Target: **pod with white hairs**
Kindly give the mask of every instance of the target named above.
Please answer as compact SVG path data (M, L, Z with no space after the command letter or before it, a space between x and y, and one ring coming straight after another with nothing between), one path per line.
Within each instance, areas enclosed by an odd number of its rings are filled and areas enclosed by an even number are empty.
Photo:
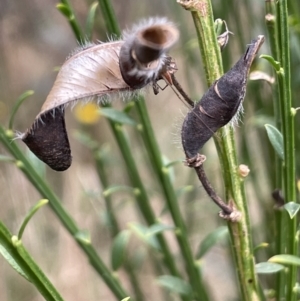
M161 79L168 81L176 70L175 64L166 52L172 47L179 37L179 33L175 25L165 18L150 18L133 27L131 31L125 31L121 40L87 46L68 58L61 68L53 86L45 102L31 127L20 137L23 141L38 158L57 171L63 171L70 167L72 160L70 146L65 125L64 113L66 105L81 100L87 100L96 98L100 101L106 100L115 95L130 97L140 89L152 84L155 91L157 91L157 81Z

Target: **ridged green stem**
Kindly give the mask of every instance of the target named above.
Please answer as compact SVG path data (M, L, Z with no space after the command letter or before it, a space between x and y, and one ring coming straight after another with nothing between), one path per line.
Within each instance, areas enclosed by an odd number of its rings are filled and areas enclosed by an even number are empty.
M281 0L276 3L278 23L279 57L279 61L281 66L281 70L278 74L278 80L280 95L281 116L282 122L282 130L284 146L284 165L283 170L284 182L284 196L285 202L296 202L295 156L295 146L294 119L291 110L292 106L291 91L290 51L289 40L288 13L287 4L287 0ZM286 217L287 227L285 242L286 248L285 253L298 256L298 245L296 237L297 229L297 218L290 219ZM297 270L296 266L290 266L287 279L286 300L293 301L297 300L297 295L294 291L297 279Z
M13 261L13 263L15 268L18 267L17 271L20 273L19 269L22 270L22 274L26 276L26 277L36 288L45 299L47 301L63 301L63 299L49 280L44 274L40 268L31 257L27 251L24 247L21 241L15 236L13 237L12 235L0 220L0 240L1 254L5 254L6 259L8 260L11 265Z
M125 271L126 271L130 279L130 282L135 295L135 301L144 301L144 295L141 289L138 277L135 271L131 260L127 260L124 264ZM109 182L105 168L105 160L101 154L101 151L98 147L93 150L97 171L99 179L102 185L103 190L106 190L109 186ZM115 216L112 204L112 199L110 195L102 196L104 197L107 214L108 214L111 228L110 232L113 239L120 231L120 230L116 216Z
M254 265L254 259L248 211L243 184L237 173L237 161L233 134L233 130L229 127L223 127L216 136L215 141L223 172L223 178L225 183L226 195L227 201L233 200L235 206L242 214L242 219L237 223L228 223L231 236L234 257L235 259L240 289L241 289L241 300L246 301L255 301L259 300L259 294ZM214 21L210 0L200 0L198 1L178 1L184 8L191 11L198 37L202 59L207 77L208 87L218 78L222 75L223 71L221 57L214 29Z
M137 205L148 225L154 225L157 221L155 215L150 205L150 202L144 185L141 179L137 168L136 161L133 156L129 143L126 137L122 126L112 121L109 121L112 130L115 138L117 142L125 163L127 172L129 176L131 183L134 188L138 189L136 196ZM180 274L176 266L171 252L162 234L157 234L156 236L162 250L163 258L165 264L171 274L180 278Z
M144 100L140 99L136 104L137 109L139 113L142 125L142 136L150 158L151 158L154 170L158 178L174 223L177 229L176 232L176 237L183 257L185 261L186 272L187 272L190 282L195 294L195 300L208 300L208 296L199 272L199 268L193 257L189 242L185 224L182 218L174 188L170 180L169 170L163 165L161 153L156 141Z
M265 19L267 27L269 39L271 53L275 60L279 61L278 29L278 21L276 15L276 4L275 0L270 0L265 2L266 11L266 15ZM285 244L286 232L287 214L281 210L275 210L275 222L276 228L275 232L276 254L283 254L285 251ZM281 111L279 97L280 93L279 86L279 80L277 76L277 82L272 88L273 99L274 115L276 126L280 131L282 130ZM285 296L286 276L284 270L276 274L276 294L277 300L282 300ZM276 155L275 161L276 169L275 180L276 188L282 190L283 180L283 166L280 158Z

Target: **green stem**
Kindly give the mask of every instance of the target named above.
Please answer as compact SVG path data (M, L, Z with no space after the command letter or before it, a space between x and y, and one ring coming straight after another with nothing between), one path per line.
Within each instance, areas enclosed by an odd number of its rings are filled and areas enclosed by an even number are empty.
M149 155L152 160L154 169L157 175L173 220L177 229L176 233L176 237L185 262L186 270L191 284L194 290L196 300L208 300L207 293L200 276L197 264L193 258L192 252L188 240L185 224L182 218L174 188L171 183L168 168L164 167L162 160L161 154L156 141L145 104L144 100L140 99L136 104L140 117L142 125L142 136L146 146Z
M108 33L116 35L119 37L121 34L120 28L119 28L117 20L111 3L110 0L98 0L100 8L101 9Z
M61 0L61 4L62 2L67 8L70 12L70 13L67 17L70 25L73 31L77 41L81 44L84 44L86 39L77 20L73 10L69 1L70 0Z
M140 177L134 158L133 158L129 143L123 131L122 126L112 121L109 121L112 130L115 138L121 151L126 167L129 176L132 184L134 188L138 188L139 192L136 196L138 206L140 210L148 225L152 225L156 223L156 218L150 204L146 190L144 185ZM163 257L165 264L171 274L175 276L180 277L172 255L168 246L162 234L157 234L157 238L159 242L162 249Z
M34 261L26 250L22 244L21 240L11 234L0 220L0 239L1 253L5 258L13 267L17 271L28 280L32 283L44 298L48 301L64 301L60 295L52 284L39 267Z
M276 5L275 0L271 0L265 2L266 10L266 15L265 19L267 27L271 52L273 57L276 61L280 61L279 55L278 32L279 28L278 23L279 23L276 15ZM287 216L282 210L274 209L275 217L275 223L276 227L275 232L276 254L283 254L285 251L285 244ZM274 115L276 126L281 132L281 128L282 130L281 112L279 97L280 95L279 84L279 80L277 76L277 84L274 84L272 88L273 99ZM285 291L286 277L285 272L281 272L276 274L276 290L277 300L282 300L285 296ZM275 188L282 190L283 168L281 160L278 156L275 156Z
M79 229L75 222L63 207L62 203L40 176L26 158L22 151L18 147L14 141L11 140L14 138L12 131L6 131L0 126L0 141L15 158L17 160L16 164L28 179L44 198L48 199L50 206L64 226L73 237L78 233ZM124 298L128 295L115 278L111 272L106 266L96 252L94 248L91 244L86 244L79 240L76 240L77 243L86 254L91 264L103 279L114 294L118 300Z
M215 137L215 141L223 172L223 177L225 185L227 201L233 200L235 206L242 214L242 218L240 222L236 223L228 223L229 230L231 235L232 247L237 269L239 284L243 301L250 301L259 300L259 293L254 266L254 259L248 211L243 184L237 173L237 161L232 127L223 127ZM214 21L210 0L200 0L198 1L180 1L180 4L186 9L190 10L196 27L201 53L207 76L208 87L218 78L222 75L223 71L221 57L214 30Z
M295 167L295 150L294 119L291 112L292 105L291 92L291 81L290 58L289 32L288 21L288 17L287 0L281 0L277 2L278 31L279 49L279 59L282 69L278 74L280 97L282 124L282 128L284 147L285 156L283 172L284 178L284 194L285 202L296 202L296 190ZM285 253L286 253L298 256L298 246L296 237L297 227L297 218L287 219L288 229L285 241L286 248ZM287 282L286 299L290 301L294 301L297 299L297 295L294 291L297 279L297 270L296 266L291 266L288 273Z
M134 292L136 301L140 301L144 300L144 295L141 289L140 284L132 263L129 258L124 264L125 270L129 276L131 285ZM105 160L101 154L101 150L97 148L93 150L96 163L97 170L98 176L104 190L109 187L109 181L107 177L107 174L105 170ZM108 214L111 228L110 232L113 239L120 231L119 225L112 206L112 200L110 195L104 197L107 214Z

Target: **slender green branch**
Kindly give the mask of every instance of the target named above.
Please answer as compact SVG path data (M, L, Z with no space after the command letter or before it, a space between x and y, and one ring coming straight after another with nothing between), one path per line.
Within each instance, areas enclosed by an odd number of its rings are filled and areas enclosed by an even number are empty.
M136 301L140 301L144 300L144 295L140 286L139 279L135 271L131 260L126 260L124 264L125 270L130 278L131 285L134 292ZM104 190L109 187L109 182L105 168L105 159L102 154L101 150L97 146L93 151L97 169L98 176ZM111 227L111 235L113 239L120 231L117 219L114 212L112 205L112 200L110 195L104 197L106 209Z
M259 300L259 294L254 266L254 261L251 235L248 212L243 184L237 173L237 161L233 134L233 130L229 127L224 127L215 138L215 142L223 171L223 177L225 184L227 202L233 199L234 205L242 214L242 220L238 223L228 223L231 236L234 257L236 262L238 277L242 296L241 300L248 301ZM185 9L190 10L196 27L201 53L207 76L207 82L209 87L223 72L221 58L214 29L214 22L210 0L188 1L178 1Z
M73 31L75 35L76 39L80 44L84 44L85 40L85 37L82 31L78 21L75 15L70 3L69 4L69 0L61 0L61 3L57 4L57 8L60 12L66 16Z
M265 2L266 8L266 14L265 19L267 27L269 37L270 49L273 57L276 61L280 60L279 56L278 31L278 20L276 14L276 5L275 0L271 0ZM288 216L281 210L275 210L275 221L276 229L275 233L276 237L275 241L276 245L276 254L283 254L285 251L286 225ZM276 122L276 126L281 132L282 126L281 115L281 111L279 97L280 96L279 83L272 86L274 114L275 122ZM285 297L285 290L286 276L284 271L277 273L276 278L276 291L277 299L279 300ZM283 166L280 158L277 155L275 158L275 184L277 189L282 189ZM281 80L277 78L277 83Z
M54 193L36 171L26 158L22 151L18 147L14 141L12 141L13 137L12 131L5 131L0 125L0 140L7 149L16 159L16 164L28 179L44 198L48 199L50 206L64 226L73 237L78 233L79 229L75 222L63 207L62 203ZM114 294L118 300L128 296L128 295L115 278L110 270L106 266L96 252L94 248L91 244L87 244L79 240L76 240L77 243L86 254L91 264L103 279Z
M207 293L200 276L196 262L193 257L187 237L186 229L180 210L179 210L177 198L173 187L171 183L168 169L163 166L161 154L156 141L145 104L141 98L136 104L141 120L143 126L142 129L142 136L146 146L149 155L152 160L153 166L161 184L162 189L175 225L178 230L176 233L176 237L186 264L186 270L191 284L196 295L196 300L208 300Z
M98 0L101 11L102 11L108 33L117 35L119 37L121 33L112 5L110 0Z
M284 180L284 194L285 202L296 202L296 190L295 167L295 149L294 119L292 115L291 82L290 57L289 34L287 0L281 0L277 2L277 14L278 22L277 26L278 30L279 50L279 60L281 65L282 71L278 73L280 97L282 128L284 147L284 152L285 156L283 172ZM296 238L297 228L297 222L296 218L286 220L288 223L288 228L285 242L286 244L286 253L298 256L298 243ZM294 291L297 279L297 269L295 266L291 266L288 273L287 282L286 299L292 301L296 301L297 295Z
M60 295L52 284L39 267L34 261L29 254L22 244L21 240L11 234L0 220L0 245L1 249L0 252L11 266L20 274L32 283L45 299L47 301L64 301Z

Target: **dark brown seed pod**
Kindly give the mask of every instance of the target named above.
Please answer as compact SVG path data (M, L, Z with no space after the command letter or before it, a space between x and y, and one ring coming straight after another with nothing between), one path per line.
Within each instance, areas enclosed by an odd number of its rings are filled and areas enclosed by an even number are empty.
M174 24L168 21L164 18L152 18L139 25L132 31L124 34L126 42L124 42L120 51L120 57L119 61L121 73L124 80L132 89L139 89L161 77L166 72L174 72L170 63L170 59L167 57L166 53L175 43L178 39L179 33Z
M57 171L64 171L70 167L72 160L71 152L68 138L65 126L64 114L64 110L62 107L58 107L44 114L36 120L31 128L24 137L23 141L37 157L53 169Z
M237 113L241 105L245 95L247 79L249 74L250 67L254 59L256 54L264 41L264 36L258 36L258 38L254 40L249 44L245 53L234 66L211 86L201 99L187 115L184 121L182 129L182 143L187 158L189 159L197 157L199 151L203 146L213 135L218 129L229 123Z

